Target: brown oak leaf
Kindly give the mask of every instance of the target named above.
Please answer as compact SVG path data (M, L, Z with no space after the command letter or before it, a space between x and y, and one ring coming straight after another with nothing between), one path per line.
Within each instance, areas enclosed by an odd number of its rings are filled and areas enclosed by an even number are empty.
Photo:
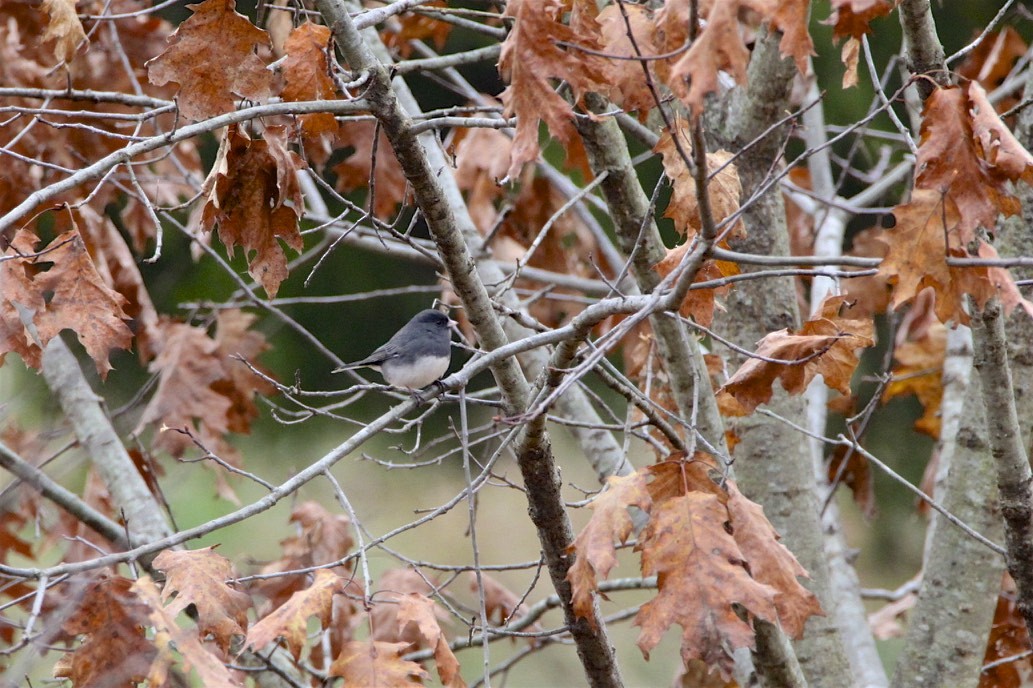
M42 7L50 19L47 28L42 38L43 43L55 39L54 53L56 58L66 64L72 61L78 46L87 40L82 24L75 10L76 0L43 0Z
M706 17L707 25L691 46L671 67L667 82L676 95L689 107L694 116L701 112L706 95L718 91L718 72L727 70L739 84L745 83L749 54L740 31L738 19L739 2L734 0L712 2ZM676 20L688 12L674 12L673 7L659 19L663 25ZM686 3L670 3L680 5Z
M409 592L398 599L397 621L399 632L408 627L417 629L422 645L434 648L434 657L438 675L443 685L452 688L465 688L466 684L458 673L460 666L456 657L449 646L447 639L441 628L439 617L443 612L434 601L425 595L415 592Z
M143 576L133 584L132 589L141 601L150 608L149 619L155 629L154 644L159 650L148 676L149 684L155 686L168 685L169 671L175 661L174 649L195 672L205 688L240 688L241 684L235 681L224 663L203 645L196 631L180 628L176 622L177 611L164 607L156 585L149 576Z
M832 0L833 13L824 23L833 25L833 36L837 41L843 38L848 38L858 41L865 35L872 32L870 22L881 17L889 15L895 7L897 0Z
M439 51L444 47L452 29L452 24L421 13L404 13L397 18L396 25L387 27L382 33L383 39L386 46L396 52L403 59L410 57L413 51L413 41L431 41ZM420 6L429 10L448 7L444 0L431 0Z
M367 205L372 203L372 211L375 216L386 221L391 220L400 205L406 203L411 196L407 179L382 128L369 121L351 122L340 130L337 143L338 147L351 148L351 153L345 159L333 166L333 171L337 176L337 189L346 192L365 188L373 197L372 201L367 197Z
M503 44L499 60L499 73L509 85L501 96L507 117L517 116L517 126L507 178L515 179L524 164L537 158L539 151L539 123L544 121L550 133L569 149L577 138L571 105L554 90L551 79L562 79L572 88L575 103L589 90L605 90L607 86L607 61L597 55L562 47L559 43L570 43L598 50L601 46L598 41L599 28L593 16L588 16L580 6L580 12L572 12L571 2L562 0L514 0L506 4L505 16L513 18L514 24ZM575 17L580 17L582 34L575 29ZM562 19L570 13L571 25L564 24Z
M32 288L42 294L52 294L42 311L37 311L33 320L43 347L63 329L71 329L83 345L103 379L112 368L107 357L113 349L127 349L131 346L132 334L125 322L128 317L123 309L127 302L123 296L109 287L101 277L77 229L73 229L60 235L51 242L46 252L39 256L37 263L53 263L48 270L36 274L32 281ZM13 288L16 292L19 288L17 280Z
M54 677L70 679L74 686L105 686L130 688L146 678L157 653L155 646L146 636L145 627L150 626L149 609L133 588L133 581L119 577L103 576L87 585L75 609L63 624L63 631L73 635L85 634L85 637L72 653L61 658L54 668Z
M231 125L227 130L216 164L205 185L209 193L201 215L200 230L209 231L218 223L219 236L232 258L234 246L242 246L247 254L249 274L261 284L270 298L274 298L281 283L288 275L286 254L280 244L280 240L296 251L303 249L303 240L298 228L298 220L303 210L303 198L296 172L304 166L298 155L287 148L285 127L267 126L263 138L253 140L238 125Z
M196 607L198 629L201 637L211 634L224 654L228 652L234 635L244 635L248 623L247 612L251 605L250 596L229 586L226 581L236 577L231 561L213 552L212 546L198 550L163 551L154 559L153 566L166 573L167 578L161 593L161 602L166 603L175 595L173 602L166 607L168 612L173 618L191 604Z
M1028 312L1033 312L1033 307L1019 292L1007 269L999 267L959 267L948 264L948 257L966 258L971 256L962 245L960 214L951 198L934 191L915 188L910 202L895 207L896 228L882 232L879 239L888 246L885 258L879 267L878 276L892 286L891 307L896 308L910 302L927 287L935 291L935 313L942 322L967 323L969 318L965 305L966 296L980 307L992 296L999 296L1009 314L1018 305ZM976 255L983 258L997 258L994 248L979 239Z
M635 547L642 555L641 569L644 576L657 575L659 594L641 607L634 623L642 628L637 644L646 659L669 627L677 623L682 629L681 655L685 663L698 659L717 669L726 678L731 676L733 661L727 650L754 646L754 633L748 618L758 618L774 623L777 617L774 599L779 591L752 578L745 567L743 555L737 543L724 527L729 513L716 495L699 492L691 492L653 505L648 524ZM741 618L733 605L739 605L747 612L747 621Z
M32 263L30 259L21 259L16 256L29 256L34 253L38 238L30 230L20 229L4 251L0 267L0 365L4 362L5 355L11 352L19 354L26 365L38 369L41 364L42 351L23 322L23 317L31 319L34 314L43 312L46 306L42 292L33 283Z
M418 663L402 659L408 643L366 642L353 641L346 644L342 652L332 664L329 675L343 678L346 686L363 686L367 688L422 688L422 681L430 676Z
M727 506L734 538L749 566L749 570L755 580L776 589L774 601L781 627L791 638L798 639L803 636L805 621L813 615L824 615L818 598L798 581L798 577L808 577L807 572L788 549L779 542L780 536L763 512L763 508L743 495L732 480L727 482L728 495Z
M315 572L313 581L309 587L295 593L282 605L266 616L258 620L248 631L245 647L260 650L281 637L286 641L288 648L296 660L300 658L306 639L307 620L311 617L316 616L324 629L329 626L332 616L332 604L334 595L343 593L346 587L345 579L326 569L320 569Z
M701 223L696 184L682 154L692 155L692 148L685 121L680 121L677 131L678 146L670 133L664 131L653 151L661 154L665 172L672 182L672 193L670 202L664 216L672 219L678 232L687 238L695 237L701 231ZM706 154L708 177L707 196L714 223L721 223L739 210L742 188L737 169L729 152L722 150ZM719 230L725 237L740 237L745 231L741 219L736 219L732 224Z
M653 502L647 487L647 472L637 471L625 476L607 478L607 488L589 503L594 514L571 545L571 551L576 552L576 557L565 578L572 586L573 607L576 615L594 622L593 604L594 596L598 591L598 580L607 578L610 572L617 564L615 541L626 543L632 532L634 523L628 511L629 507L635 507L648 512Z
M600 28L601 49L608 55L624 57L655 56L658 52L655 42L656 34L655 18L652 10L642 5L627 4L622 7L616 4L605 6L597 18ZM607 93L611 100L627 111L647 111L655 106L655 101L646 81L641 63L635 60L614 59L609 61L606 69L610 88ZM626 12L635 42L634 46L628 36L628 27L622 15L622 9Z
M898 344L894 349L894 363L891 379L883 391L882 399L884 403L894 398L909 395L917 397L924 410L923 416L916 421L915 429L937 440L940 434L940 405L943 391L942 370L946 351L947 327L937 322L933 327L928 328L922 337Z
M176 456L181 455L191 444L190 438L173 430L185 429L194 430L196 420L200 427L201 440L205 443L217 444L229 429L227 416L232 403L228 398L212 389L212 384L224 377L224 369L217 352L217 345L202 328L163 319L160 325L162 348L147 369L159 375L157 389L144 410L136 431L140 432L146 425L153 423L169 429L156 435L154 446Z
M298 533L280 542L282 556L261 569L263 574L272 574L323 565L342 559L348 554L354 543L351 533L351 523L346 515L332 513L316 501L307 501L299 504L292 510L290 521L298 525ZM257 582L254 590L268 599L274 607L282 605L292 594L307 586L307 577L304 573L286 576L273 576ZM341 573L347 571L343 567L335 570Z
M978 84L972 83L965 87L938 88L926 99L922 115L921 138L916 166L915 187L945 194L954 204L958 212L959 246L965 246L974 238L976 227L994 228L998 214L1013 215L1019 212L1020 204L1007 187L1006 181L1029 173L1030 155L1017 143L997 117ZM978 122L973 116L974 110L979 117Z
M284 86L281 95L284 100L292 102L336 99L339 95L336 86L330 75L328 56L331 33L328 27L306 22L293 30L285 41L284 48L286 55L283 65ZM300 114L301 129L306 151L310 158L319 163L324 163L332 151L332 145L340 127L333 113Z
M172 82L181 85L177 101L181 112L187 118L198 121L234 110L234 96L260 102L269 98L272 91L273 76L256 52L257 48L270 46L269 34L256 27L244 16L235 11L235 0L207 0L201 3L186 6L194 12L168 40L168 46L162 54L147 62L148 76L151 83L159 86Z
M784 389L791 394L801 394L816 375L822 374L826 384L846 395L850 394L849 382L858 363L857 349L873 346L874 325L871 319L847 319L840 316L839 312L845 301L843 296L831 296L824 301L817 317L804 323L798 332L793 333L786 329L770 333L759 342L755 357L748 358L718 392L719 405L723 414L737 416L750 414L761 404L770 400L775 380L780 380Z

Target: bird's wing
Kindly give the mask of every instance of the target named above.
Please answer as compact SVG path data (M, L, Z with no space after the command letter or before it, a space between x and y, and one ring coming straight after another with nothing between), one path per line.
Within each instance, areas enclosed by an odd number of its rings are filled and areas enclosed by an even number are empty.
M378 366L390 358L394 357L397 353L398 346L395 341L397 335L363 359L343 365L335 369L331 372L339 372L363 367L374 366Z

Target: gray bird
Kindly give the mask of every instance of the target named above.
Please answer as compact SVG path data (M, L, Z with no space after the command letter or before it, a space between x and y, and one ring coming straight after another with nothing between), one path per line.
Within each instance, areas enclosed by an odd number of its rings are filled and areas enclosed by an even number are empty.
M423 388L441 378L449 367L451 350L449 326L450 319L439 310L427 309L416 315L383 345L367 357L334 369L334 373L364 367L378 369L388 384L413 390Z

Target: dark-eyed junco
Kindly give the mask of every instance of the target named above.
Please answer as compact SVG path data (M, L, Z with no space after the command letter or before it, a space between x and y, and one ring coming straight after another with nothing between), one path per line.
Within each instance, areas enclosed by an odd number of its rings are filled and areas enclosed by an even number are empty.
M379 369L387 383L393 386L419 390L436 381L447 371L450 361L451 348L449 327L450 319L439 310L427 309L416 315L383 345L366 358L337 368L334 373L362 367Z

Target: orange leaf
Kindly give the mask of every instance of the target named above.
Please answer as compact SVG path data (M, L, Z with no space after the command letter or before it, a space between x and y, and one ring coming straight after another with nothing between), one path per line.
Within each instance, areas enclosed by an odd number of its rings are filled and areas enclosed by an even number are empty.
M749 570L756 581L769 585L776 590L774 601L781 627L791 638L798 639L803 636L805 622L810 616L823 614L820 604L816 596L799 583L798 577L808 577L807 572L788 549L779 542L780 536L763 512L763 508L745 497L738 489L734 482L728 481L727 486L729 497L727 506L735 540L749 564Z
M260 650L280 637L284 638L295 660L299 659L306 640L307 619L314 616L318 617L323 628L328 628L331 618L333 595L344 593L346 580L326 569L320 569L315 572L313 582L307 589L294 593L287 602L268 615L256 622L248 631L245 646L253 649Z
M960 216L953 201L934 191L916 188L909 203L897 206L894 210L896 228L881 233L881 241L889 247L877 275L892 285L891 305L895 308L912 301L927 286L935 291L935 313L942 322L968 323L968 315L965 308L966 295L980 308L992 296L999 296L1009 313L1017 306L1021 306L1028 312L1033 312L1033 306L1021 296L1008 270L998 267L953 267L947 263L947 256L962 258L969 257L960 232ZM981 258L997 258L994 247L979 241L977 255Z
M967 87L937 88L925 101L916 169L915 189L930 189L946 195L956 205L959 215L959 245L964 247L974 238L976 227L993 228L999 213L1012 216L1020 211L1019 201L1008 190L1006 181L1022 177L1030 178L1032 158L1010 134L997 117L978 84L970 83ZM972 118L974 110L978 119Z
M773 10L769 10L769 3L762 1L747 3L754 9L764 14L783 35L779 45L782 56L791 56L800 74L807 75L807 58L815 54L814 45L809 33L810 2L806 0L782 0L774 4Z
M983 158L993 166L991 171L996 178L1002 176L1012 182L1020 179L1033 186L1033 156L1018 140L1000 118L987 96L986 92L978 82L970 82L967 88L974 137L979 143Z
M164 604L175 594L175 601L166 608L173 617L192 604L196 607L199 633L202 637L211 634L224 653L228 652L233 636L243 635L248 624L247 611L251 606L250 596L227 585L225 581L236 577L231 562L207 547L199 550L163 551L154 560L153 565L168 576L162 590L161 599Z
M413 50L412 41L431 41L439 51L444 47L452 28L452 24L423 14L406 13L398 17L397 30L387 31L384 39L385 45L396 51L401 58L409 58ZM432 0L421 5L423 8L430 9L447 7L447 3L442 0Z
M1005 80L1012 70L1016 61L1027 52L1027 43L1013 26L1003 26L1001 32L992 32L985 36L957 69L958 74L968 80L978 81L982 87L989 89L996 88Z
M821 374L828 386L848 395L850 379L859 361L856 350L874 345L873 335L874 327L870 319L850 320L840 317L839 311L845 300L842 296L831 296L824 301L819 316L806 322L796 334L784 329L766 335L758 344L756 356L744 362L719 391L719 404L723 413L730 415L748 415L759 405L771 399L773 382L778 378L789 394L801 394L815 376Z
M341 128L336 146L353 149L349 156L332 167L337 177L337 189L347 192L363 188L375 194L372 211L377 218L391 220L399 205L406 203L411 196L406 177L383 130L370 121L358 121ZM374 135L376 131L376 153L374 159Z
M344 678L344 684L350 686L362 686L366 688L422 688L422 680L428 678L427 672L418 664L401 658L404 651L408 647L408 643L362 642L348 642L340 655L332 664L329 675Z
M234 246L241 245L247 254L249 274L260 282L270 298L274 298L281 283L288 275L286 255L278 240L298 252L303 248L303 240L298 229L298 219L303 210L303 198L296 172L304 165L297 154L287 149L284 127L266 126L263 139L251 140L238 125L231 125L227 130L216 165L205 185L211 189L202 212L200 228L208 232L218 222L220 238L232 258Z
M631 534L634 525L627 508L634 506L648 512L652 502L646 486L646 473L637 471L626 476L607 478L608 489L597 495L590 504L594 514L574 542L571 549L577 554L575 560L568 571L566 578L572 585L573 606L576 616L594 621L593 605L594 595L598 590L598 579L605 579L617 564L614 540L624 543Z
M483 596L488 619L501 626L527 615L527 606L522 603L520 597L485 572L480 573L480 584L483 584L483 590L479 589L478 577L473 571L469 575L471 590ZM528 630L540 630L539 624L533 624ZM530 637L529 642L535 644L536 640Z
M697 235L702 228L695 181L682 156L681 151L687 156L692 155L692 147L688 135L686 122L681 120L677 131L679 147L669 132L663 132L653 151L661 154L665 172L672 182L673 188L670 202L664 216L672 219L678 232L689 239ZM726 151L707 152L707 168L709 179L706 186L710 209L715 223L720 223L738 211L742 189L736 166L730 162L732 155ZM720 231L725 236L742 236L745 230L740 219Z
M731 284L706 288L690 288L678 311L683 315L692 318L705 327L710 327L717 304L715 298L730 291ZM716 260L706 260L699 268L693 280L694 285L704 282L726 278L740 273L738 265L732 262ZM664 278L679 265L692 244L688 242L666 252L665 258L652 267Z
M882 399L884 403L894 398L907 395L915 395L924 408L924 415L914 424L917 430L935 439L940 436L940 404L943 392L942 379L942 369L946 350L947 328L939 323L927 329L924 337L899 344L894 349L895 364L892 371L892 378L883 391Z
M216 354L223 368L223 378L213 383L213 389L228 398L232 402L227 414L227 425L230 432L245 433L250 431L251 422L260 414L254 399L257 394L272 395L276 390L275 386L253 373L245 363L232 357L242 357L261 371L256 359L270 347L263 334L250 329L257 319L256 315L237 309L225 309L218 312L215 336Z
M255 52L257 48L270 46L270 39L266 32L256 27L244 16L235 11L235 0L207 0L203 3L186 6L194 12L168 40L168 46L162 54L147 62L150 83L160 86L173 81L181 86L177 102L184 117L197 121L232 111L235 106L235 96L259 102L266 100L271 95L273 75Z
M665 631L675 623L682 627L681 655L684 663L696 658L718 669L726 678L731 675L733 662L727 650L754 646L754 633L749 622L740 618L733 605L738 604L751 616L775 623L777 616L774 599L778 591L751 578L743 564L743 556L738 545L725 529L728 512L716 495L690 491L682 496L666 500L653 506L649 523L641 535L636 550L642 553L642 572L643 576L658 575L658 597L644 604L633 622L642 628L638 644L646 659Z
M333 514L317 502L307 501L299 504L291 511L290 522L299 524L299 533L280 542L282 557L264 567L261 572L265 574L278 573L327 564L345 558L353 545L350 520L342 514ZM281 606L292 593L304 588L308 578L303 574L286 576L274 576L256 583L255 588L275 606ZM342 568L336 570L342 572L347 569Z
M657 55L658 50L655 44L656 24L652 10L642 5L630 4L623 5L636 43L633 47L628 35L628 28L617 4L608 4L599 14L601 49L608 55L628 57ZM608 80L611 85L608 94L611 100L629 112L639 110L645 112L655 107L655 101L646 81L641 63L635 60L611 60L607 67Z

